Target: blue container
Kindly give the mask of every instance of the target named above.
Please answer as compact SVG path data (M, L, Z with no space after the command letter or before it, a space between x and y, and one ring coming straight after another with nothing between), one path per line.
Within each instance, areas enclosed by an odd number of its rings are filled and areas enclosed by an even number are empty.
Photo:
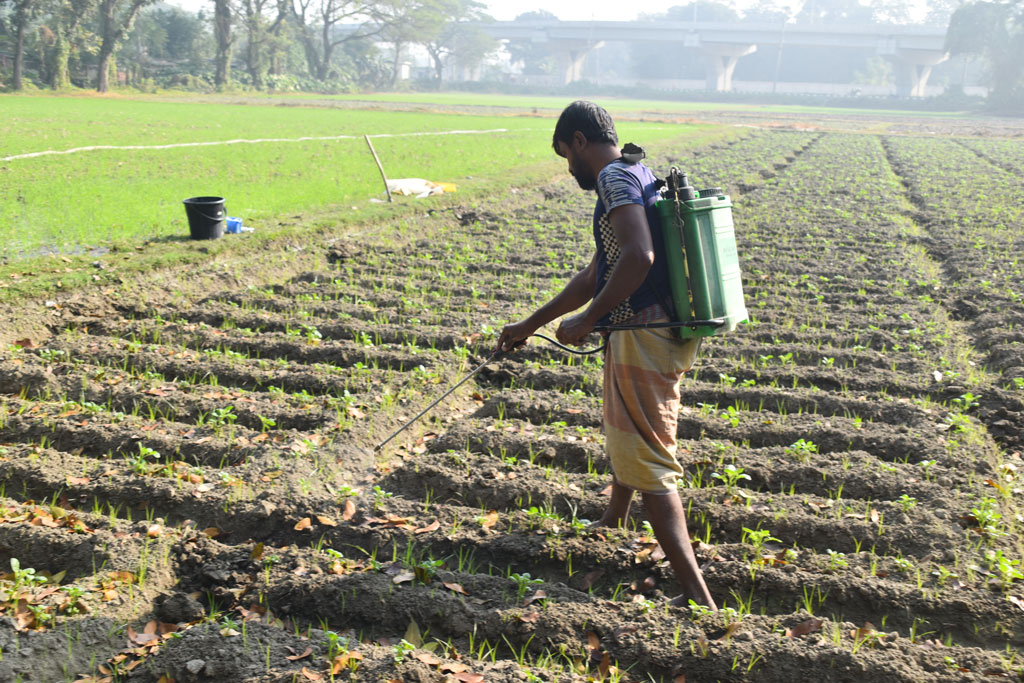
M226 220L226 233L237 234L242 232L242 219L237 217L228 217Z

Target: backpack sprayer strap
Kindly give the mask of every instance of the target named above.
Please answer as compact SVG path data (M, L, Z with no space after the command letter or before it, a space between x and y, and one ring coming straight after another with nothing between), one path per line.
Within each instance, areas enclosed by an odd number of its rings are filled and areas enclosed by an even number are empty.
M701 327L719 328L726 324L726 320L720 318L708 320L693 320L685 322L671 321L634 324L630 325L606 325L596 326L593 331L598 332L610 333L616 331L622 331L648 329L658 329L689 328L694 329ZM598 353L604 350L608 344L586 350L577 350L563 344L543 334L536 333L530 336L542 339L567 352L577 355L590 355Z

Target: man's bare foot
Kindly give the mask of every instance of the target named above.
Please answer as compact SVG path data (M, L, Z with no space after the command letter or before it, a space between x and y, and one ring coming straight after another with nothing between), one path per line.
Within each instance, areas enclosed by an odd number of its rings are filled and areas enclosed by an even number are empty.
M625 519L614 515L610 516L606 514L596 521L590 523L587 527L588 530L595 530L601 528L608 528L615 529L622 528L625 524Z
M611 485L612 489L608 505L601 518L589 525L587 529L593 529L604 527L615 529L624 527L628 518L633 495L633 491L619 484L613 479Z

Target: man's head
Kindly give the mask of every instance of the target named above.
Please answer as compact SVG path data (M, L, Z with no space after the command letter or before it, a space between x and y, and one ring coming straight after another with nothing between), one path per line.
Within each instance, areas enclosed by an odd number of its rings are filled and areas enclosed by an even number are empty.
M574 176L581 188L585 190L592 190L596 188L598 172L609 162L619 156L617 133L613 122L607 111L594 103L586 101L576 101L564 109L559 118L554 131L552 145L557 154L568 160L570 173Z

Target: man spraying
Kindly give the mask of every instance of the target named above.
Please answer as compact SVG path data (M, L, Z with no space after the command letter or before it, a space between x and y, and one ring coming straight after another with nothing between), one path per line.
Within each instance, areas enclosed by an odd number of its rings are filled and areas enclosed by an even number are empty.
M556 333L561 343L577 345L599 325L635 325L667 321L672 302L664 297L670 290L658 215L655 177L644 164L623 158L613 120L605 110L592 102L576 101L560 114L553 136L555 153L567 160L569 171L583 190L598 192L592 227L597 248L589 264L572 278L559 294L524 320L503 327L496 350L509 352L547 323L586 306L585 310L563 319ZM689 600L716 609L694 555L676 482L683 469L675 457L680 378L696 359L699 342L695 339L681 341L668 329L636 329L611 332L605 354L603 389L603 417L606 447L613 469L611 500L598 525L618 528L626 522L634 492L640 493L653 530L684 591L674 602L685 606Z

